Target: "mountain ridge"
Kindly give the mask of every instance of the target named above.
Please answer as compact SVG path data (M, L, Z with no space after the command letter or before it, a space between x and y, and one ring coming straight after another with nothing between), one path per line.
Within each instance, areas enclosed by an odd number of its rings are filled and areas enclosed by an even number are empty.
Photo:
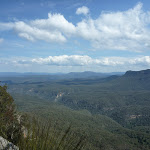
M147 70L136 71L132 71L130 70L125 73L124 76L131 76L144 75L148 75L149 74L150 76L150 69L145 69Z

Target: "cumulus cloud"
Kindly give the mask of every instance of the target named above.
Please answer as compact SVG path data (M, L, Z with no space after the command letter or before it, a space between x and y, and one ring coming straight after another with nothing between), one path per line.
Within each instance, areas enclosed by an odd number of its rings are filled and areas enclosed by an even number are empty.
M32 41L39 40L43 40L49 42L65 42L66 40L66 38L61 34L62 33L56 30L52 31L48 31L44 29L40 29L36 27L29 25L23 22L16 22L14 26L14 30L17 32L19 36L27 39L28 40Z
M138 3L136 6L131 9L125 11L109 12L101 12L98 18L94 19L90 17L82 19L81 21L74 24L70 22L61 14L55 14L49 13L47 19L40 19L32 20L27 22L19 21L15 22L5 23L0 22L0 31L11 30L15 30L19 37L21 37L31 41L42 40L48 42L56 42L60 43L68 41L71 37L82 38L90 42L93 48L100 50L117 50L132 51L139 52L150 49L150 12L143 11L142 7L142 3ZM87 7L84 6L77 9L76 14L86 14L90 12Z
M39 19L33 20L26 22L20 21L8 23L1 23L0 21L0 31L10 30L14 30L18 35L19 36L26 39L31 41L42 40L48 42L56 42L60 43L62 42L66 42L66 37L68 37L71 35L69 34L74 34L76 29L74 25L66 20L63 15L59 14L53 14L49 13L48 15L48 19Z
M142 56L144 57L133 58L135 59L130 59L129 62L131 65L137 65L146 66L150 67L150 56Z
M38 20L31 21L31 25L40 29L45 29L49 31L56 30L61 32L65 34L71 34L75 33L75 26L71 23L66 20L63 15L59 14L54 14L48 13L48 19L36 19Z
M139 3L133 8L123 12L120 11L116 12L105 12L101 13L99 17L95 20L91 18L82 20L82 21L77 24L77 34L87 40L91 41L92 45L96 48L103 50L111 49L116 50L124 50L141 51L144 49L149 49L150 47L149 43L150 41L150 36L149 38L150 30L149 26L150 24L150 12L144 12L142 9L142 5L143 4Z
M49 65L64 66L83 66L91 64L93 60L92 59L91 57L84 55L86 56L76 55L69 55L71 56L66 55L63 55L59 56L50 56L46 58L36 58L31 60L32 63L44 64Z
M64 66L86 66L84 67L91 66L95 66L116 67L132 66L134 66L136 65L150 67L150 56L141 56L128 58L124 57L111 57L93 58L92 57L85 55L62 55L58 56L49 56L45 58L41 58L25 59L16 61L16 63L23 64L37 64L41 65Z
M76 14L78 15L82 14L87 15L89 13L89 9L85 6L83 6L81 7L76 10Z
M24 72L27 71L27 72L33 70L31 71L40 72L38 71L47 72L66 72L77 71L75 72L84 71L107 72L115 72L113 71L119 72L117 71L123 72L129 70L143 70L149 68L150 68L150 56L144 56L128 57L130 58L124 57L108 57L94 58L87 55L61 55L59 56L49 56L44 58L40 58L20 57L12 57L4 58L4 57L0 59L0 68L10 68L11 71L16 70Z

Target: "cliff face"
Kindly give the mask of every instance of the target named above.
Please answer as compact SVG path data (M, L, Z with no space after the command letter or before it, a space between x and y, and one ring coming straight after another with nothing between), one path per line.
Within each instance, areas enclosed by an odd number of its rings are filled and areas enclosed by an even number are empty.
M149 75L150 77L150 69L146 69L148 70L135 71L127 71L124 76L144 76Z
M12 143L8 141L2 137L0 135L0 150L19 150L19 148Z

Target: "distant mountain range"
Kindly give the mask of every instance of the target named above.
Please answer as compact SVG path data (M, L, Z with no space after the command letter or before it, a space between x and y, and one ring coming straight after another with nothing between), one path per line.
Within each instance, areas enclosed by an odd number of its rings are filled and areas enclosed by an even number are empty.
M104 73L96 72L86 71L84 72L75 72L65 73L57 72L59 73L54 73L38 72L26 72L22 73L18 72L0 72L0 77L12 77L23 76L27 76L42 75L57 76L62 76L66 78L81 78L96 77L104 77L114 75L122 75L125 73L123 72L118 72Z
M0 72L0 77L10 77L14 76L12 77L17 76L26 76L39 75L53 75L60 74L60 75L63 73L52 73L38 72L26 72L22 73L18 72Z

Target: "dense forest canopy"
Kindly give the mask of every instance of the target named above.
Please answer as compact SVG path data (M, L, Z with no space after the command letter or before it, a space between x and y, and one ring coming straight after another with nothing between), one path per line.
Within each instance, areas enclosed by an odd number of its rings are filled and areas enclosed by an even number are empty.
M86 136L86 143L88 146L84 149L115 149L136 149L143 149L148 150L150 145L150 135L149 137L150 129L150 94L149 90L150 78L149 70L138 72L133 72L131 71L119 76L111 75L103 77L91 76L87 76L84 78L74 78L74 75L68 79L64 79L59 76L55 76L55 80L51 75L20 76L20 78L12 77L1 77L1 84L8 83L8 91L12 94L13 98L7 93L6 86L1 87L2 94L1 99L11 99L7 104L13 106L8 109L12 114L16 114L16 110L14 108L13 97L17 106L17 112L26 113L29 115L35 115L44 121L49 120L57 129L59 132L64 126L63 130L67 129L69 124L71 125L71 131L76 133L76 137ZM9 116L14 118L16 121L16 115Z

